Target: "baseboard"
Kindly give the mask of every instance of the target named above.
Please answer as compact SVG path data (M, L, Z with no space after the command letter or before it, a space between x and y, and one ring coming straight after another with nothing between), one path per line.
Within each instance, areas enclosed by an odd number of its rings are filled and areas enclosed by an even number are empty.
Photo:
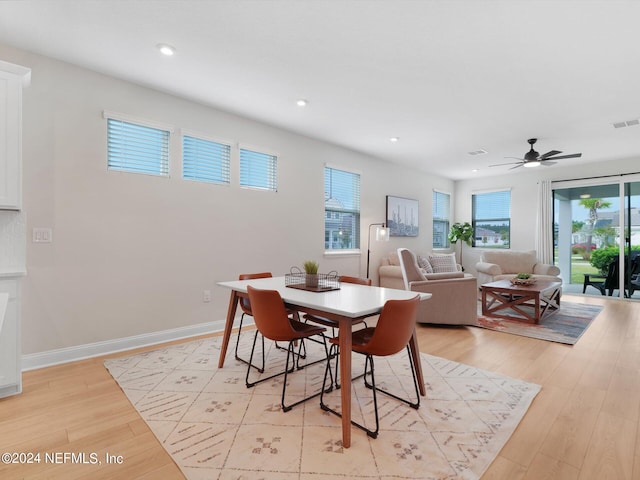
M220 321L210 322L184 327L100 342L24 355L21 357L22 372L60 364L128 350L201 335L224 331L225 320Z

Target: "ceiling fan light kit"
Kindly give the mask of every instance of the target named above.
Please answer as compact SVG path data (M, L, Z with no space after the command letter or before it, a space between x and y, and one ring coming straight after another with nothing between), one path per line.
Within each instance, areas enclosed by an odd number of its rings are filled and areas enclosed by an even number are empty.
M566 155L559 155L563 151L553 150L541 155L536 151L534 150L533 146L537 141L536 137L527 140L530 146L530 150L526 152L523 158L507 157L505 158L513 158L519 161L516 162L490 165L488 166L491 167L509 165L515 165L510 170L524 166L528 168L535 167L542 165L546 166L550 166L555 164L554 160L572 158L579 158L583 154L579 153Z

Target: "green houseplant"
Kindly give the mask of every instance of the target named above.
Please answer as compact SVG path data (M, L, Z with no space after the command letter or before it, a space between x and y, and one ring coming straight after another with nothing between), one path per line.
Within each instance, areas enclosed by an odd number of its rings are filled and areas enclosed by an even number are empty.
M469 222L462 223L458 222L453 224L450 228L448 239L451 244L455 244L459 241L465 242L469 246L471 246L474 232L473 228ZM460 248L460 265L462 265L462 242Z
M315 261L309 260L303 263L303 268L306 274L305 279L305 285L308 287L318 287L318 275L319 263Z

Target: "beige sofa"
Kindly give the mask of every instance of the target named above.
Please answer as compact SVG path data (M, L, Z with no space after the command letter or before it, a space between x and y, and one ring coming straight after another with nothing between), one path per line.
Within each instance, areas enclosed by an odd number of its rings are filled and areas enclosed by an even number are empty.
M557 281L561 282L560 274L560 270L557 266L538 262L535 250L527 251L497 250L486 250L481 254L480 261L476 265L479 285L505 279L510 279L514 277L519 273L529 273L535 278Z
M436 273L423 273L418 264L417 259L413 253L405 249L398 249L397 253L390 254L379 268L380 278L380 286L391 288L397 288L420 292L431 293L433 297L420 303L417 316L417 322L421 323L457 325L474 325L477 320L477 287L476 278L469 274L465 274L458 268L456 272ZM399 255L404 251L405 265L406 287Z

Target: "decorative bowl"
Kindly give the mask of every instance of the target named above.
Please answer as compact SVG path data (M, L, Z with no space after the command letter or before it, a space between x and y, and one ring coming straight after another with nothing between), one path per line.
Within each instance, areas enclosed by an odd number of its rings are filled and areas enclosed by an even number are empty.
M530 285L534 284L536 280L534 278L522 279L517 278L514 278L510 279L511 284L516 285L521 285L523 286Z

